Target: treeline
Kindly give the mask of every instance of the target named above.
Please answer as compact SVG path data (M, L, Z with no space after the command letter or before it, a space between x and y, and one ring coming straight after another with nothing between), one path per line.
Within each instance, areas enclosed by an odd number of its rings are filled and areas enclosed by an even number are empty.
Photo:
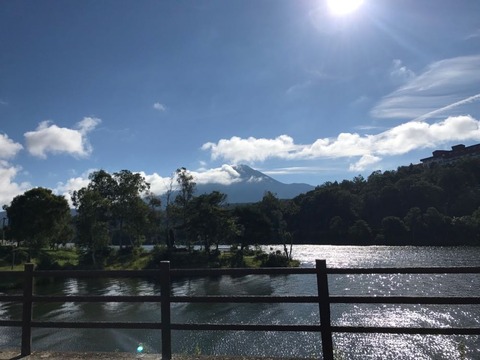
M480 159L469 159L449 165L426 167L415 165L400 167L395 171L374 172L366 179L361 176L339 182L328 182L291 200L282 200L268 191L258 203L229 205L225 194L216 191L206 194L196 194L196 185L189 171L184 168L178 169L172 178L162 204L158 196L150 192L150 186L141 175L125 170L111 174L103 170L92 172L88 186L72 193L72 200L77 214L72 218L67 200L44 188L31 189L13 199L9 206L4 206L8 217L8 226L5 233L7 239L28 248L32 254L47 246L54 247L67 242L75 242L82 253L82 261L95 265L105 259L112 245L130 249L138 248L143 244L157 244L165 247L167 254L181 247L182 251L192 251L194 245L200 245L207 255L221 244L230 244L241 250L256 244L283 244L287 260L290 255L292 243L375 245L480 245Z
M88 186L70 194L76 211L73 218L67 200L62 196L53 194L51 190L43 188L34 188L14 198L10 206L4 206L8 217L8 227L4 229L7 239L28 250L28 257L37 257L46 248L55 248L60 245L74 242L81 254L80 264L102 267L111 254L113 245L132 253L145 244L161 245L156 252L163 259L173 259L179 251L197 256L199 245L207 260L217 261L219 256L218 245L223 244L232 244L233 265L242 264L243 256L249 254L247 245L278 241L281 230L282 239L286 239L286 224L283 220L282 203L272 194L267 194L259 204L246 207L228 207L226 195L216 191L206 194L196 194L196 184L188 170L180 167L172 177L163 204L158 196L150 192L150 186L142 175L125 170L111 174L103 170L90 173ZM260 259L261 265L271 266L272 261L277 264L289 264L291 251L287 251L279 259L276 253Z
M400 166L396 171L374 172L366 179L360 176L340 182L328 182L307 193L294 198L290 207L295 210L286 215L288 229L293 235L295 242L306 243L371 245L375 244L398 245L480 245L480 159L466 159L452 164L427 167L420 165Z

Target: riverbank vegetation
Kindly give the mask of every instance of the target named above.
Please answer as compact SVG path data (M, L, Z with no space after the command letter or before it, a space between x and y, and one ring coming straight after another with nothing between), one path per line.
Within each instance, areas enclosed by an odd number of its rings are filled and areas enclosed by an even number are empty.
M42 188L31 189L16 197L9 206L4 207L8 217L8 226L3 230L7 240L16 245L16 258L34 259L49 268L74 266L97 268L145 268L158 266L160 260L170 260L174 266L287 266L292 264L291 246L295 243L371 245L480 245L480 159L466 159L452 164L431 166L415 165L400 167L396 171L374 172L366 179L361 176L339 182L328 182L290 200L278 199L274 193L266 192L260 202L248 204L228 204L227 196L217 191L196 195L196 183L187 169L180 167L172 177L167 193L161 198L150 192L150 186L142 175L125 170L111 174L103 170L93 172L87 186L71 194L75 211L73 217L66 199ZM55 249L68 242L76 243L77 258L53 259L46 249ZM252 250L255 244L284 244L282 253L270 254ZM141 248L144 244L156 245L154 251L147 256ZM219 245L232 245L232 250L223 254L219 251ZM120 249L113 252L112 245Z
M299 266L298 261L289 259L279 251L264 252L260 247L240 249L233 247L227 250L206 252L201 250L184 251L180 250L171 251L167 247L156 245L151 250L147 250L142 247L125 247L121 249L108 248L103 255L102 264L102 269L109 270L132 269L130 270L158 269L161 261L170 261L172 268L201 268L205 267L218 268L245 267L280 267ZM23 264L29 261L35 263L37 270L74 270L91 269L93 264L84 258L86 253L80 248L76 247L53 249L42 249L36 253L36 257L29 257L29 248L6 246L0 246L0 270L23 270Z

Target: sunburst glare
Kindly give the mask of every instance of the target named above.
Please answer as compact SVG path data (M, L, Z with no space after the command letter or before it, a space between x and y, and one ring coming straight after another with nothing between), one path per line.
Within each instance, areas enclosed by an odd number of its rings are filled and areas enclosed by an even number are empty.
M345 15L353 12L359 8L365 0L327 0L327 3L328 7L332 14L337 15Z

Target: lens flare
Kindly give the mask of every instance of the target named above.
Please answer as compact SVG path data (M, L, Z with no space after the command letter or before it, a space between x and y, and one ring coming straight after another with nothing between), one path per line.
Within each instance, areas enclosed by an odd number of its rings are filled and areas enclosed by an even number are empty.
M345 15L353 12L359 8L362 4L364 0L327 0L327 4L332 14L342 16L340 15Z
M141 344L137 347L136 351L137 349L137 353L142 353L144 349L144 348Z

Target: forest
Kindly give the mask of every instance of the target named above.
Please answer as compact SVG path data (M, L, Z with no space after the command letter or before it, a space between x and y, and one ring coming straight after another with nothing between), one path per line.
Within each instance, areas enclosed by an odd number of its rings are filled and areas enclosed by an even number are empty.
M83 260L94 264L102 260L111 245L116 245L121 249L135 249L144 244L160 245L168 255L175 251L191 252L195 246L208 255L218 250L218 245L229 245L241 251L258 244L283 244L288 259L290 244L413 245L480 245L480 159L465 159L452 164L426 167L422 165L403 166L391 171L375 171L366 178L359 176L339 182L327 182L306 193L291 199L279 199L274 193L266 192L260 202L245 204L229 204L226 194L215 191L204 194L196 194L196 184L188 169L179 168L171 179L169 189L162 199L149 191L150 186L141 175L125 170L111 174L103 170L91 173L89 185L71 194L75 211L73 217L66 199L45 188L34 188L14 198L10 206L4 206L8 217L8 224L4 229L4 238L27 248L33 253L45 247L55 248L62 244L74 242L82 252Z

